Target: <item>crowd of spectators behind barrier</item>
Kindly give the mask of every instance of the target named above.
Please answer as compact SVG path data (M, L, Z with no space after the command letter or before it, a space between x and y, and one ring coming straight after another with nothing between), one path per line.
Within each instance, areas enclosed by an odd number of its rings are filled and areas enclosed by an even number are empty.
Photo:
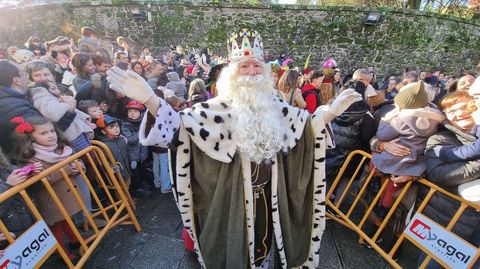
M133 45L126 37L118 37L113 52L103 48L94 29L83 26L79 42L61 36L43 43L39 37L29 37L24 48L10 47L0 62L0 193L5 191L44 169L89 146L92 139L101 141L107 145L120 165L112 168L121 173L135 199L150 197L156 188L163 193L171 192L167 148L141 146L138 135L141 120L146 112L144 105L112 91L106 79L106 71L113 66L137 73L145 79L159 97L164 99L177 111L217 96L216 79L227 62L221 57L209 54L208 48L187 52L179 45L162 55L152 55L149 46ZM326 151L327 182L331 183L349 153L359 149L373 154L373 162L364 166L366 171L375 165L378 170L376 174L378 182L389 181L387 190L369 219L374 227L379 224L405 182L423 177L453 193L476 203L480 203L480 135L478 106L480 102L480 81L475 73L466 71L461 74L448 74L441 70L405 69L388 75L381 81L377 81L377 69L374 65L346 71L333 59L327 59L319 69L299 68L303 63L292 60L284 50L270 65L276 88L274 93L292 105L312 112L320 106L329 104L343 89L352 88L364 96L364 100L354 104L332 122L330 128L335 140L336 147ZM34 188L33 193L41 213L59 241L63 242L64 234L69 240L69 246L62 245L72 258L76 258L75 249L79 246L71 230L56 209L47 204L45 190ZM15 236L19 235L33 223L34 219L18 196L0 204L0 217ZM477 247L480 243L480 213L469 208L462 216L453 231ZM435 194L424 213L445 226L459 206L440 194ZM85 219L68 188L59 178L51 177L49 181L78 225L82 225ZM71 166L67 173L81 191L83 200L90 211L94 211L89 190L78 170ZM417 202L426 194L424 189L414 188ZM86 173L94 177L87 164ZM406 205L405 211L418 204ZM355 172L347 169L345 177ZM428 268L439 266L432 261ZM105 221L96 219L100 226ZM142 48L134 52L133 47ZM27 166L33 171L22 169ZM395 235L402 232L398 228Z

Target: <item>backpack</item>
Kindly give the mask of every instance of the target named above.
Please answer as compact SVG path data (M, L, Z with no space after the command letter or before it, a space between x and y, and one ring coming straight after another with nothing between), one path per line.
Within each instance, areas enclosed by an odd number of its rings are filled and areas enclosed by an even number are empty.
M319 107L321 103L320 102L320 97L317 91L313 89L309 89L311 90L308 90L302 93L302 96L305 101L306 101L307 96L311 94L314 94L316 99L316 108L318 108Z

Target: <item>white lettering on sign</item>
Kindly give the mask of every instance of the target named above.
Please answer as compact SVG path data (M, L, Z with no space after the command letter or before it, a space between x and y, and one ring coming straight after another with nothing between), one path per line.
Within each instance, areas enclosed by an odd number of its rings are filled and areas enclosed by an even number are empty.
M453 233L448 231L444 228L420 213L416 213L404 231L407 237L416 242L431 252L431 254L451 267L460 269L463 268L468 268L477 252L477 248L462 239Z
M0 260L0 269L27 269L34 268L42 259L57 243L55 238L44 221L43 220L38 222L34 225L5 250L4 256Z

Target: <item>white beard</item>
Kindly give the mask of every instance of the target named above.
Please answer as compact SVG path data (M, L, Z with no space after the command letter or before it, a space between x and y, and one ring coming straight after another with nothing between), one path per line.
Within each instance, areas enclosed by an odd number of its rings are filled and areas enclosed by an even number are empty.
M219 96L230 102L233 110L232 135L241 153L251 161L258 163L263 162L271 162L278 151L287 151L287 146L286 142L283 138L284 133L282 124L281 109L278 108L279 104L273 100L275 91L271 85L273 84L270 78L264 75L250 76L242 76L232 75L226 85L220 83L225 82L220 76L219 83Z

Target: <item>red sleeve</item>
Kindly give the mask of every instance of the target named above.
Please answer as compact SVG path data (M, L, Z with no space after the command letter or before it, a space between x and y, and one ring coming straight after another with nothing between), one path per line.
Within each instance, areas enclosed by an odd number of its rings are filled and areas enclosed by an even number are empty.
M314 113L317 107L316 106L316 98L314 94L308 94L305 100L306 104L306 110L310 112L312 114Z

